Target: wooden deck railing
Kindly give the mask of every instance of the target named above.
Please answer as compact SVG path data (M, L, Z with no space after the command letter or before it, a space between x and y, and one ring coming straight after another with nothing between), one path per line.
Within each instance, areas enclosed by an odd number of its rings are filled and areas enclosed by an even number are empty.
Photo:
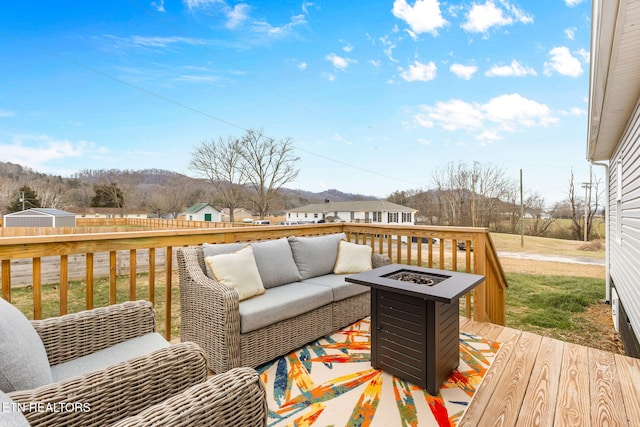
M505 292L507 283L489 233L485 228L406 226L343 223L339 224L317 224L286 226L262 226L222 228L181 229L108 233L10 237L0 238L0 258L2 275L1 296L11 302L13 281L19 267L28 264L32 288L33 319L42 319L43 277L43 265L56 270L54 282L58 284L59 314L66 314L69 310L69 280L83 280L86 286L84 308L89 309L94 307L94 288L97 278L95 263L100 256L108 266L108 304L118 303L116 279L124 264L129 283L127 299L134 300L142 296L138 293L138 277L142 272L148 276L148 299L155 303L156 273L164 274L164 327L166 338L171 339L172 293L177 287L172 274L176 267L173 248L190 245L264 240L297 235L318 235L345 232L351 242L370 245L376 252L389 255L393 262L477 273L486 276L485 282L465 298L466 317L505 325ZM461 251L457 247L458 242L464 242L466 249ZM70 268L70 264L83 264L78 268ZM139 254L144 252L146 256L141 259Z

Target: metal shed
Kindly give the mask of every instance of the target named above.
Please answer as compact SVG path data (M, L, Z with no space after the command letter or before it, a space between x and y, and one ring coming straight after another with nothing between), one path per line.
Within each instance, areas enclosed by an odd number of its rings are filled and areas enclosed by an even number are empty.
M57 209L41 208L32 208L26 210L5 215L4 218L4 227L76 227L76 214Z

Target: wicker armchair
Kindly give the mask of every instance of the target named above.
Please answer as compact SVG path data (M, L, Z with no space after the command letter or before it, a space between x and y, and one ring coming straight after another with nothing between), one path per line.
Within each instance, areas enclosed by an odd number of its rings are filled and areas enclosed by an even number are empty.
M252 427L265 426L267 421L267 411L266 394L263 383L255 369L244 367L233 369L224 373L212 376L208 381L194 386L179 394L147 409L135 416L129 417L117 423L112 427L145 427L149 426L168 427L215 426L224 427L233 426Z
M207 378L206 358L200 347L189 341L154 351L144 356L135 357L107 368L30 389L8 392L7 396L17 404L23 404L21 409L31 426L85 426L108 425L137 414L152 405L162 402L194 385L202 383ZM151 303L145 301L129 302L44 320L31 322L44 344L50 365L57 365L154 331L155 327L154 313ZM70 403L77 406L67 406L65 411L48 410L46 405L58 405L62 403Z

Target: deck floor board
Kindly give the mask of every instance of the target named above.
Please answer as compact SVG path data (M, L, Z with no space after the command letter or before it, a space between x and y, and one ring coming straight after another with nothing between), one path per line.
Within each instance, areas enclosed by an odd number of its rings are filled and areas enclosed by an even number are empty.
M578 345L509 328L461 318L461 330L501 342L502 346L458 425L466 427L482 425L501 426L615 426L628 427L640 425L640 360Z

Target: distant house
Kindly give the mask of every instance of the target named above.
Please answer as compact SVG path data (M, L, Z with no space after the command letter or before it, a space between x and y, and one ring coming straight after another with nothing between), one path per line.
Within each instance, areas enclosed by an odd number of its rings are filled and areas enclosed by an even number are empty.
M148 218L148 212L146 209L138 208L123 208L89 207L76 207L68 209L71 211L79 218Z
M4 227L76 227L76 214L57 209L43 208L32 208L26 210L4 215Z
M183 215L186 220L200 221L215 222L221 222L221 212L217 209L211 205L207 203L196 203L190 207L185 211Z
M417 210L390 202L385 200L371 200L369 201L327 202L319 204L312 204L292 209L286 211L286 221L313 222L323 221L324 222L353 222L383 224L389 224L412 225L415 223L415 217Z
M257 216L251 211L245 208L235 208L234 211L234 222L241 222L245 220L252 219ZM221 222L230 222L230 212L229 208L224 208L221 212Z
M640 15L637 1L611 1L594 1L592 22L591 47L587 157L591 163L605 166L608 192L606 199L608 212L605 216L607 223L607 299L611 302L614 325L619 332L627 354L636 357L640 357L640 149L640 30Z

